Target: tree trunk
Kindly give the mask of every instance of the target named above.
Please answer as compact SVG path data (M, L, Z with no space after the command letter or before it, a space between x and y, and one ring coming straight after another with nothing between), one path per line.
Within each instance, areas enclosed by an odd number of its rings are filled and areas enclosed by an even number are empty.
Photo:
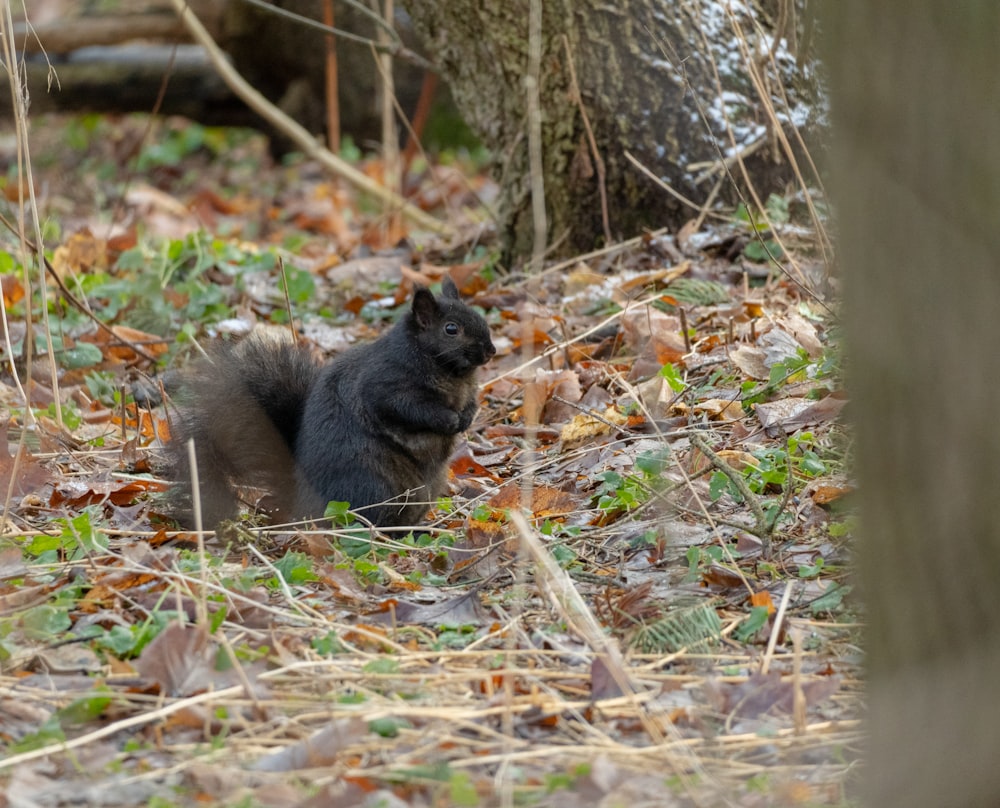
M589 145L583 114L587 116L605 169L611 238L633 235L643 227L678 223L696 215L641 174L626 158L626 150L680 193L702 205L719 175L698 182L696 164L762 144L746 162L750 178L764 194L780 186L790 177L788 162L773 146L773 134L741 56L737 23L763 77L776 94L782 84L787 91L791 108L778 102L779 120L803 124L814 115L815 71L798 70L793 52L806 25L801 13L806 0L780 0L784 14L771 18L741 0L725 4L714 0L543 0L541 89L544 178L550 244L562 242L565 252L593 247L604 232L597 161ZM404 0L418 33L442 71L467 122L493 152L502 188L502 228L510 253L530 255L533 230L529 186L525 78L528 61L528 19L531 0L485 3L474 0L441 0L431 3ZM755 32L755 23L765 32L788 34L774 49L775 61L768 59L774 42L767 34ZM582 100L574 99L570 62L574 68ZM723 183L732 200L730 183Z
M1000 287L998 210L1000 205L1000 6L987 0L943 6L928 0L840 0L831 5L826 27L830 40L829 69L837 144L831 180L837 181L841 260L844 269L862 512L861 558L869 624L867 643L870 693L867 804L874 806L1000 806L1000 741L996 689L1000 660L1000 519L994 510L1000 481L1000 435L996 417L997 381L1000 377Z

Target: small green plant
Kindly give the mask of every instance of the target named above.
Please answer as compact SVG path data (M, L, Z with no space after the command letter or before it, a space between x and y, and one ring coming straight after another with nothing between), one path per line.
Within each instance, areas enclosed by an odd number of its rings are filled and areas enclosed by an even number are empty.
M158 138L153 138L141 151L136 162L136 172L145 173L156 167L175 167L181 165L184 159L203 149L214 155L220 153L227 145L227 136L224 130L205 127L196 123L188 122L183 125L171 127L167 132Z
M121 253L112 269L106 272L95 271L78 277L79 292L88 299L97 314L105 321L114 321L156 334L178 333L188 329L193 335L206 325L231 316L231 302L241 287L244 274L272 271L278 260L274 252L250 250L232 242L199 231L179 239L144 242ZM236 282L230 287L214 282L206 275L209 269L233 277ZM82 315L68 309L60 314L69 327L81 319Z
M688 603L675 602L661 608L656 616L647 617L635 628L629 643L641 652L662 654L676 652L684 648L691 652L705 651L721 638L722 624L713 601L697 600Z
M109 371L102 371L94 370L87 374L84 381L91 397L109 407L118 407L121 403L121 392L119 376ZM131 396L126 394L126 402L131 402Z
M396 737L401 729L407 729L413 726L407 719L391 716L386 717L374 719L368 725L369 731L384 738L392 738Z
M766 238L765 235L771 226L788 223L789 219L788 201L784 198L772 193L764 204L765 217L758 213L753 215L744 204L740 203L734 218L756 234L744 249L743 254L749 260L761 263L774 259L780 259L784 256L780 246L774 238Z
M667 363L660 369L659 374L667 383L673 392L678 393L683 392L687 387L686 383L679 372L672 363Z
M399 673L400 669L400 664L398 660L392 657L386 656L382 656L371 660L362 667L362 671L367 674L389 675Z
M769 608L766 606L752 606L750 613L738 627L734 630L734 637L741 642L749 642L762 629L767 625L769 617Z
M635 468L638 474L623 475L613 471L605 471L596 475L596 479L600 481L597 492L597 507L607 512L630 512L644 503L664 487L662 473L669 462L669 448L665 446L657 450L644 452L638 455L635 462Z
M34 732L25 735L18 741L9 745L6 750L8 754L18 754L33 751L51 745L65 742L66 737L57 715L53 714Z
M340 640L336 632L331 631L321 636L314 637L311 641L311 647L320 655L326 657L346 653L348 649Z
M717 544L708 545L691 545L685 554L688 565L688 570L684 581L689 583L698 580L703 570L715 563L721 563L724 557L723 548Z
M304 553L298 552L288 552L280 559L274 563L274 567L288 585L294 586L318 580L318 576L314 570L312 559ZM281 585L276 576L264 580L265 585L271 588L276 588Z
M112 696L109 689L105 686L97 686L91 693L75 700L65 707L59 709L56 714L62 726L73 726L87 723L101 716L112 702Z
M465 647L477 638L478 626L472 625L457 625L440 627L433 646L434 650L457 649Z
M571 788L580 778L589 776L593 767L588 762L574 766L571 770L564 772L558 772L545 775L544 780L546 794Z
M810 610L813 615L819 615L838 612L843 606L843 600L850 592L852 587L832 580L827 586L824 592L821 596L810 603Z
M39 604L22 613L19 622L26 636L33 639L51 642L60 635L71 627L72 621L66 607L49 604Z
M115 625L107 630L95 625L94 630L99 633L94 634L94 646L109 652L119 659L130 659L138 657L142 651L166 626L170 621L177 619L177 612L171 611L153 611L145 621L128 626Z
M52 346L54 355L61 366L67 369L80 369L93 366L102 361L103 355L100 348L93 344L85 342L76 342L70 347L66 347L66 341L58 334L52 334ZM35 337L35 346L36 354L42 354L47 352L48 346L45 336L40 334Z
M827 467L813 448L816 437L810 432L803 432L796 436L789 437L786 447L769 447L755 450L751 453L757 461L756 465L750 464L742 471L749 488L754 494L764 494L770 491L781 491L790 481L793 485L796 479L811 479L827 472ZM742 495L730 478L717 470L711 477L709 487L711 500L716 501L726 492L738 502L744 501Z
M279 282L279 287L283 292L287 291L288 296L292 303L299 305L305 304L311 299L315 297L315 282L312 275L307 270L286 266L284 270L284 276Z
M480 804L478 792L468 772L456 771L451 774L449 781L449 804L463 808L473 808Z
M825 561L822 557L818 557L812 564L803 564L798 566L797 573L798 577L803 579L816 578L824 571L825 565Z
M54 563L62 561L75 561L84 558L90 553L100 553L106 551L108 544L107 537L96 531L92 523L90 509L85 509L75 517L69 518L61 517L53 520L53 524L61 529L57 535L41 534L34 536L25 542L24 549L29 556L42 563Z

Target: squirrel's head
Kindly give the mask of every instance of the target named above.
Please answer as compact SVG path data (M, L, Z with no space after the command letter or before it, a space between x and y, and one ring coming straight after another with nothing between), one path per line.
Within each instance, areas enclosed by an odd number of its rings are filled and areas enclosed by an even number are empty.
M463 375L484 364L495 355L495 350L486 321L482 316L460 300L457 288L450 278L446 277L442 285L442 294L437 298L426 288L418 287L415 293L409 320L410 326L418 342L437 364L450 373L457 375Z

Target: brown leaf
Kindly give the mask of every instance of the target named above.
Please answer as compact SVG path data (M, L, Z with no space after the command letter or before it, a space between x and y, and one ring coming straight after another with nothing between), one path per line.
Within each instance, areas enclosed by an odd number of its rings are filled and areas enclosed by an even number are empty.
M173 696L186 696L204 689L212 669L209 663L211 652L208 633L204 628L174 621L169 624L143 650L135 665L137 671L144 677L159 683L166 692Z
M42 467L36 459L20 447L19 462L15 463L15 457L10 456L8 443L5 439L0 442L0 490L7 491L11 481L11 477L16 469L16 476L14 480L13 492L15 496L25 496L36 492L50 480L50 476L46 469Z
M705 415L711 420L728 422L741 420L745 415L741 403L735 399L712 398L699 402L690 407L686 403L679 401L675 402L670 413L679 414L686 414L689 410L698 415Z
M168 485L160 481L139 479L131 480L122 480L113 478L95 479L64 479L54 488L50 498L50 505L55 506L66 504L75 509L79 509L89 505L110 502L115 505L123 506L133 503L137 497L150 491L164 491Z
M808 426L815 426L835 419L846 404L848 400L828 396L820 401L797 397L783 399L772 402L755 404L754 409L766 433L773 437L780 433L791 434Z
M56 248L51 261L53 268L60 277L64 277L68 273L85 272L92 269L103 269L107 267L108 263L106 244L103 239L96 238L85 228L79 232L71 234L65 243Z
M90 341L94 344L103 347L108 356L126 362L133 362L139 358L132 346L141 348L144 352L153 356L160 356L167 352L169 348L168 344L158 335L121 325L113 325L111 329L111 334L103 330L98 330Z
M679 318L647 306L639 306L630 309L622 315L622 329L626 344L637 352L643 348L649 340L655 337L673 342L675 338L680 339L681 322Z
M783 679L779 673L771 672L767 674L754 673L743 683L725 683L712 679L705 683L703 690L714 708L720 713L739 718L757 718L767 714L783 713L790 714L793 709L795 682L790 678ZM838 690L840 682L839 677L804 680L801 685L807 707L816 705Z
M658 288L686 274L691 268L691 260L683 260L678 265L640 274L622 283L619 288L623 291L627 292L648 287Z
M420 604L403 601L393 601L393 610L368 615L372 622L390 624L394 623L417 624L436 626L448 626L477 625L483 623L485 619L476 588L462 595L430 604Z
M629 628L661 614L662 605L649 600L653 584L653 580L647 580L639 585L621 592L615 596L611 596L610 590L606 590L603 600L597 602L602 620L619 629Z
M597 656L591 663L591 700L596 701L621 697L623 692L611 673L603 658Z
M854 487L850 485L823 483L817 483L813 486L808 487L807 492L814 502L819 505L829 505L847 495L853 493Z
M811 406L800 412L795 416L782 424L783 429L790 434L806 427L815 426L836 419L849 400L830 395L815 403Z
M580 503L580 498L559 489L537 483L531 490L531 512L535 518L545 518L564 515L572 513L577 509ZM498 492L488 503L490 507L499 510L504 510L522 507L522 492L519 486L515 484L506 484L500 488Z
M765 362L766 353L756 346L742 344L729 352L729 357L733 364L744 374L754 379L765 381L769 379L769 369Z
M350 745L359 741L367 734L367 723L359 718L348 718L335 721L306 739L260 758L251 768L257 771L281 772L330 766L336 763L343 750Z
M23 553L20 546L12 546L0 550L0 580L11 578L21 578L25 575L27 568L23 560Z
M565 446L572 446L602 435L609 435L618 431L616 426L625 426L628 422L628 418L618 411L617 407L611 405L602 413L600 418L584 413L580 413L573 417L562 429L560 437Z
M717 563L712 563L707 570L702 573L702 580L709 586L716 589L726 590L744 588L744 579L738 572L723 566Z

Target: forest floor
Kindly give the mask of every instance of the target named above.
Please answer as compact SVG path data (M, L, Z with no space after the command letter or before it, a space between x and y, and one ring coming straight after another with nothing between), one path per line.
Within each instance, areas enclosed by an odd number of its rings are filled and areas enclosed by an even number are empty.
M43 293L14 232L0 232L0 267L7 332L0 389L7 439L0 450L0 481L7 496L0 540L0 804L12 806L222 805L281 806L851 805L860 757L862 700L859 607L850 587L850 437L838 418L843 406L835 307L815 233L801 223L801 199L767 201L774 232L756 232L744 210L675 233L658 232L546 267L540 276L500 266L485 209L496 191L470 159L412 166L407 195L460 233L448 243L386 219L373 203L303 159L272 162L261 136L171 120L95 116L35 120L32 162L42 238L51 267ZM438 502L420 531L372 532L344 517L325 529L263 526L249 516L223 535L180 532L161 511L159 461L170 413L136 405L133 395L197 354L197 344L292 320L302 337L329 353L377 334L403 311L414 283L438 284L447 272L488 319L499 354L482 372L482 407L451 465L451 496ZM18 207L14 141L0 138L4 218L16 223ZM39 351L28 374L22 348L29 331ZM377 178L379 162L357 159L357 166Z

